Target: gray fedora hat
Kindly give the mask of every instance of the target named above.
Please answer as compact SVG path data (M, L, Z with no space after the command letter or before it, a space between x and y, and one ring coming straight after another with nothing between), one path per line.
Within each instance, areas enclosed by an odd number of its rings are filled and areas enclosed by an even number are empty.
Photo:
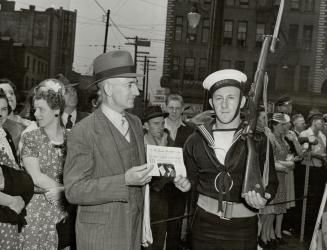
M54 78L62 82L66 88L69 87L74 87L80 84L78 83L72 83L61 73L60 73L56 75L55 76Z
M136 68L133 61L131 54L127 51L117 50L119 51L113 51L102 54L95 58L93 62L94 76L95 81L92 83L94 84L106 79L111 78L132 78L144 76L136 73Z

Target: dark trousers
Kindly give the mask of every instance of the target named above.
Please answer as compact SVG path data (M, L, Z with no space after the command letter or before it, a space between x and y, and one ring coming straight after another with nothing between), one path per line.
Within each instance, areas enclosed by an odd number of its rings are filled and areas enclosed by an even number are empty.
M305 236L310 238L311 239L314 229L320 206L321 203L324 190L327 179L327 172L325 168L323 167L317 168L319 167L310 167L309 183L308 190L308 195L306 211L305 235Z
M192 250L257 250L258 217L256 216L245 218L234 218L230 220L224 220L213 214L207 212L201 208L197 206L192 223Z
M171 218L181 216L183 216L185 212L186 205L186 201L187 193L184 193L177 189L173 183L168 183L170 184L166 185L168 196L168 217ZM177 250L180 248L181 242L181 235L182 223L183 219L177 219L179 220L175 220L168 222L167 223L167 231L166 250Z
M307 167L299 162L295 164L294 175L294 183L295 199L296 199L295 203L296 205L287 211L288 212L284 215L283 224L283 229L293 229L295 234L300 234L301 224L302 209L303 203L304 185L305 177L305 168Z
M147 248L145 249L150 250L162 250L164 246L167 227L167 223L165 222L156 223L156 222L168 219L168 204L167 193L163 191L159 191L159 192L152 190L151 189L150 196L150 207L151 223L155 222L155 224L152 224L151 227L153 239L153 244Z

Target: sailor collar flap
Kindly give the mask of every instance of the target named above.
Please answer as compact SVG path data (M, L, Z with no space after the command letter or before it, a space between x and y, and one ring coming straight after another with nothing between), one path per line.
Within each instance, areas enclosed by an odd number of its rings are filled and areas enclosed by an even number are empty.
M210 148L214 148L215 144L215 143L213 135L213 131L212 126L213 128L213 123L210 123L206 124L202 124L198 126L197 125L197 129L206 141L208 145ZM241 126L239 126L236 130L233 137L232 144L232 145L240 138L243 133L243 127Z

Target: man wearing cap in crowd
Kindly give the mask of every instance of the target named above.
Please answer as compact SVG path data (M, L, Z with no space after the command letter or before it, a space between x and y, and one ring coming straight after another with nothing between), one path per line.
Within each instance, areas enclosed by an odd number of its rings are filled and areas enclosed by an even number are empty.
M145 145L173 146L173 142L169 134L169 131L164 127L165 123L165 118L168 114L162 111L161 106L149 106L146 110L145 115L143 119L144 127L146 131L144 135L144 141ZM151 221L155 221L164 220L169 218L168 213L168 203L171 202L168 198L167 188L165 188L165 184L170 180L167 178L157 177L153 177L153 178L150 184L150 215ZM150 250L163 249L165 241L167 229L167 223L159 223L151 226L153 240L153 244L146 249Z
M291 98L289 96L285 95L283 95L276 101L275 106L275 112L284 113L290 115L291 115L293 107L293 103Z
M66 129L70 130L76 123L80 121L88 115L88 113L77 110L78 100L78 96L77 92L76 87L79 83L71 83L63 74L59 74L55 76L55 78L61 81L65 86L65 96L64 94L65 102L65 108L61 118L62 118L63 125L64 125Z
M196 131L190 136L184 147L184 159L189 179L192 187L198 194L198 198L192 228L192 250L209 249L257 249L257 242L258 224L257 209L264 207L269 199L274 197L278 184L274 167L274 162L272 154L270 154L269 175L269 182L266 188L264 197L254 191L247 192L242 199L241 192L246 163L247 151L246 141L241 138L243 130L240 115L240 109L244 106L246 99L242 91L242 85L246 83L247 79L246 75L239 71L230 69L213 72L203 81L203 87L209 91L209 103L215 112L216 118L213 122L198 126ZM260 164L262 170L266 157L266 138L256 142Z
M69 202L78 205L76 224L76 234L77 248L84 250L136 250L141 248L141 230L143 211L143 203L144 197L143 186L151 180L149 173L152 168L145 163L142 122L135 116L124 111L133 107L135 98L139 93L136 83L136 70L130 53L126 51L112 51L98 56L93 63L95 82L100 89L102 100L101 106L95 111L76 125L69 136L67 146L68 150L64 172L65 193ZM183 189L188 182L185 178L176 178L176 185Z
M144 135L144 141L145 145L151 144L149 145L168 146L173 146L173 142L169 134L169 131L164 127L165 125L165 119L168 115L167 113L163 112L160 106L155 106L155 105L147 107L145 114L145 116L143 119L144 127L146 131Z
M311 237L313 232L321 201L322 199L325 184L327 180L327 176L326 165L327 161L326 154L326 136L322 133L322 129L324 124L323 114L318 111L311 111L308 116L307 121L310 127L300 133L300 138L306 138L309 142L303 144L304 148L310 151L310 157L311 155L310 164L309 184L308 188L307 209L308 216L307 214L306 219L305 234Z

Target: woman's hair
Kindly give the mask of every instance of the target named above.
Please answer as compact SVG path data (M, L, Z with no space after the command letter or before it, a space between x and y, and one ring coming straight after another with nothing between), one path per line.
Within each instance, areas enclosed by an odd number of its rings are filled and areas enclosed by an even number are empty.
M16 90L16 86L10 79L6 78L1 78L0 80L0 84L8 84L12 87L15 92Z
M46 101L49 106L52 110L60 110L60 116L63 114L65 106L65 102L64 95L65 92L63 83L56 79L47 79L43 81L35 88L35 94L33 100L38 100L42 99Z
M0 99L5 99L7 103L8 109L8 114L10 114L12 110L9 104L9 101L4 91L2 91L4 90L0 88Z

